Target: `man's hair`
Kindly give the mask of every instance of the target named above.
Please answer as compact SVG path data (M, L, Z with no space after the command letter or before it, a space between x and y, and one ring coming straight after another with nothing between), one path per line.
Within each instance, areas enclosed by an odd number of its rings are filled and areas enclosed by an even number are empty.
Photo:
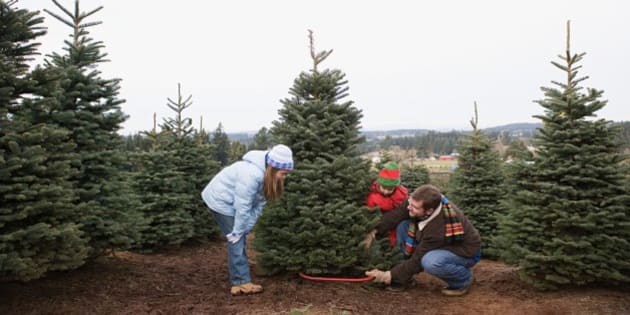
M263 187L263 191L265 198L269 201L275 201L281 198L284 189L283 184L283 180L281 179L276 180L276 175L278 171L281 171L281 169L275 168L268 164L265 171L264 178Z
M423 206L424 210L435 209L438 207L441 202L441 194L440 190L436 187L430 184L426 184L419 187L411 194L411 199L418 201L423 201Z

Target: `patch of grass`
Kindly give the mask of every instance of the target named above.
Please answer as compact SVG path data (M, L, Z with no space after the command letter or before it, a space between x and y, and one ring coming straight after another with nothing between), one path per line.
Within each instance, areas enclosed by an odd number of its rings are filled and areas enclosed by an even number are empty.
M435 160L423 160L418 162L421 164L425 166L431 172L452 172L453 167L457 164L456 160L447 161Z
M288 313L291 315L307 315L309 310L313 305L309 304L301 308L294 308ZM334 315L351 315L352 313L346 310L336 311L335 312L334 307L333 306L330 310L329 308L329 314Z
M289 314L292 315L303 315L307 314L308 310L308 309L312 307L312 304L309 304L301 308L292 308Z

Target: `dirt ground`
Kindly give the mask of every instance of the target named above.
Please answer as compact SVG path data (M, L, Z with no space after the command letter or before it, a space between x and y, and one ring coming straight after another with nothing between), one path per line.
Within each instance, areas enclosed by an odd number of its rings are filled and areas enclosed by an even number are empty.
M222 241L207 244L188 246L150 255L120 252L113 256L103 257L75 271L51 274L45 278L27 283L0 283L0 314L239 314L537 314L630 314L630 288L581 288L548 293L535 291L518 281L515 268L497 262L482 260L474 269L476 281L468 295L461 297L445 297L440 294L441 281L423 273L416 276L417 285L403 292L391 292L362 283L331 283L315 282L295 277L261 277L253 275L254 281L264 286L264 292L257 295L232 297L229 293L225 245Z

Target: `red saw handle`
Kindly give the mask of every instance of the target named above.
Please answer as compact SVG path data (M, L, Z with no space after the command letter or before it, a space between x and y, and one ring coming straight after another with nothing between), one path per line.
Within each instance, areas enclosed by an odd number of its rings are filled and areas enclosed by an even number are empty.
M375 278L372 276L368 276L361 278L346 278L326 277L310 276L305 274L301 272L299 272L299 276L305 279L313 281L328 282L366 282L371 281Z

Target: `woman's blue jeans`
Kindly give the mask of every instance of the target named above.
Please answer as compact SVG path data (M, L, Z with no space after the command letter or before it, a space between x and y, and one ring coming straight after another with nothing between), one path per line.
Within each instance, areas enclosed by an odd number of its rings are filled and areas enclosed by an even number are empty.
M249 270L248 259L246 251L246 235L244 235L235 243L227 242L228 256L228 264L229 280L233 286L251 282L251 279ZM234 217L221 214L211 210L211 212L223 234L224 235L231 233L234 225Z
M450 289L459 289L468 286L473 279L470 269L479 261L480 253L472 258L463 257L444 249L436 249L427 252L421 259L422 268L427 272L446 282ZM397 240L404 240L407 234L409 224L409 220L404 220L397 227ZM404 243L401 243L402 249L404 252Z

